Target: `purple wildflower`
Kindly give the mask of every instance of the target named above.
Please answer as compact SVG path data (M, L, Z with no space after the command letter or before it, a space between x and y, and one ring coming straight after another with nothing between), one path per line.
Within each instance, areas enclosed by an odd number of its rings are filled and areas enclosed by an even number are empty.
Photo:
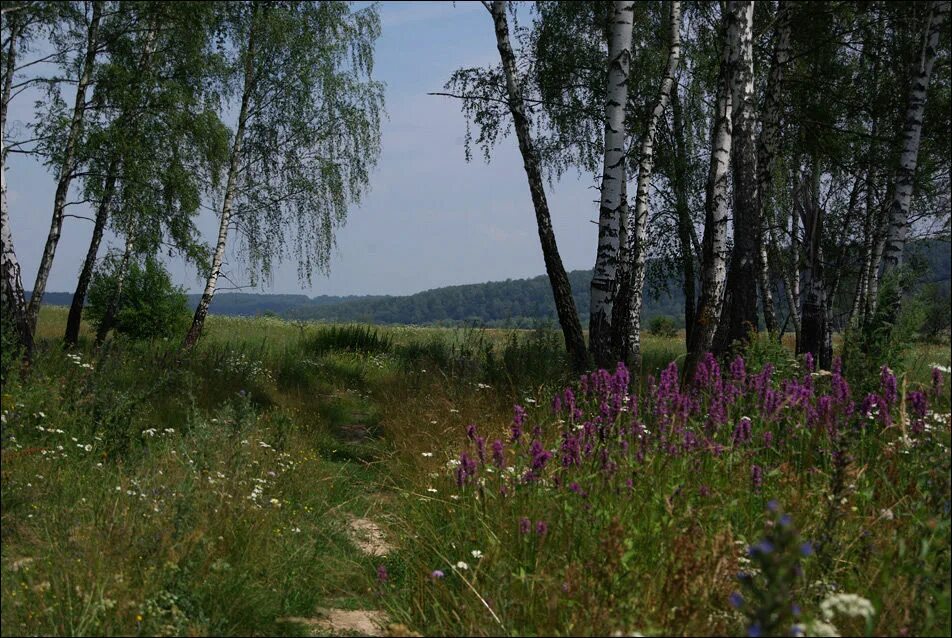
M934 398L938 399L940 395L943 384L943 374L941 370L937 367L933 367L931 371L933 394Z
M733 432L732 439L733 444L735 447L747 443L751 438L751 422L750 418L745 416L740 419Z
M754 490L759 492L762 487L763 483L763 472L762 468L758 465L754 464L751 468L751 480L752 486Z
M895 402L898 396L896 377L888 367L884 365L881 369L881 383L882 395L888 405Z
M493 462L498 469L504 467L505 461L504 446L501 440L497 439L492 442L492 452Z
M384 584L388 581L389 577L388 571L385 565L382 564L377 566L376 572L377 574L377 579L380 584Z
M529 534L531 527L531 523L530 519L526 517L522 517L519 522L519 529L520 533L525 534Z
M431 572L430 577L434 580L438 580L444 578L445 574L442 570L436 569Z
M466 435L469 440L475 441L476 437L476 425L471 423L467 426L466 431Z
M541 520L536 522L536 534L542 537L546 536L548 531L548 524L544 521Z

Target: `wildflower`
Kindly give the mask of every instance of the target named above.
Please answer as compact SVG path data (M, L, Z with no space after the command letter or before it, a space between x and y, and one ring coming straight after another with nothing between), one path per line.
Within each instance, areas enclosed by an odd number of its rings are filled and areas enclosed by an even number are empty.
M875 614L875 609L870 601L855 594L845 593L841 593L831 595L821 602L820 607L821 613L826 621L831 621L836 614L868 620L872 618Z
M482 558L483 554L480 550L476 549L475 549L471 551L471 556L472 554L473 558L478 560Z
M519 523L519 527L520 533L525 534L529 533L531 526L531 520L526 517L522 517Z
M386 566L382 564L377 566L376 572L377 574L377 579L380 584L384 584L388 581L389 575Z
M884 365L881 369L881 386L886 403L891 404L895 402L898 396L897 385L897 380L891 369Z
M547 536L548 526L546 522L539 520L536 524L536 534L541 537Z
M733 608L738 609L742 606L744 601L743 597L740 593L735 591L730 594L729 599L729 603Z
M442 570L436 569L431 572L430 577L434 580L438 580L444 578L445 574Z
M462 561L458 561L455 566L456 568L460 570L464 570L464 571L469 569L469 565L466 562Z
M492 451L493 463L497 468L501 469L503 468L505 459L504 454L504 447L502 441L497 439L492 442Z
M759 491L762 487L763 483L763 471L760 466L755 464L751 468L751 479L752 485L755 491Z
M432 457L434 453L430 452L423 452L420 454L424 457Z

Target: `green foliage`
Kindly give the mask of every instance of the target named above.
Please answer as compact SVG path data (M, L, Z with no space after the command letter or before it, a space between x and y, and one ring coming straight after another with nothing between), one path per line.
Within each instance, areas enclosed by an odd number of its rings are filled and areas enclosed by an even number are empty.
M119 300L113 329L119 334L125 335L133 339L144 340L159 338L174 338L184 332L188 321L188 311L184 290L174 285L169 274L157 259L150 256L141 264L135 261L129 263ZM107 259L97 270L91 283L88 296L88 317L97 328L104 319L118 282L118 260Z
M393 346L389 337L380 334L377 329L367 325L335 325L327 327L322 327L305 339L303 346L304 351L316 355L320 355L335 351L346 351L350 352L372 354L389 352Z
M925 285L918 296L919 300L923 307L923 321L919 329L920 334L925 338L936 341L944 336L947 340L952 323L952 299L948 283L931 283Z
M651 319L648 324L648 330L649 334L660 337L669 338L676 336L677 332L676 322L671 317L664 315L659 315Z
M876 310L864 326L846 332L844 336L843 357L844 367L847 377L864 392L873 390L879 386L879 370L884 364L898 374L904 371L906 357L925 318L925 308L917 297L902 299L902 292L909 274L900 270L885 276L880 286Z
M9 313L0 310L0 390L5 385L8 374L13 373L20 360L22 349L16 328L13 320Z

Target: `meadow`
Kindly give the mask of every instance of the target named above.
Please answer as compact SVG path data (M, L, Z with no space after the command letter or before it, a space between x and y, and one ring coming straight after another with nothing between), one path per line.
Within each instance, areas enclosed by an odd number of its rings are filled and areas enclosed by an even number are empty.
M362 611L387 635L948 635L950 631L950 390L947 344L916 346L898 371L872 370L873 387L811 366L765 339L727 362L704 361L695 389L680 389L676 376L684 339L646 336L641 374L618 368L574 379L568 372L558 332L349 326L211 316L199 347L182 356L176 342L111 340L95 351L87 326L73 352L60 347L66 309L43 307L34 366L4 379L2 402L2 635L309 635L347 631L324 622L329 610Z

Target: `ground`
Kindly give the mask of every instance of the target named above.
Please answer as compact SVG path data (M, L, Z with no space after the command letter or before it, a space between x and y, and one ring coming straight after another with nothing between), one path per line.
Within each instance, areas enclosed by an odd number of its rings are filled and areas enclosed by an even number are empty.
M211 318L199 349L183 358L175 343L111 342L98 353L89 342L88 326L75 353L58 348L66 310L45 307L39 328L40 355L27 377L10 377L3 389L2 634L87 634L371 635L539 633L742 633L748 618L728 604L751 543L770 530L766 505L778 498L806 538L819 538L827 527L837 552L805 563L807 582L796 585L796 593L819 614L819 601L834 590L860 593L877 611L865 621L838 620L842 633L943 632L949 626L948 483L935 484L948 458L947 421L935 444L885 458L895 448L863 443L840 471L823 461L804 469L801 456L774 459L762 493L748 489L750 458L660 461L632 487L637 498L626 500L591 479L586 510L542 489L501 498L453 478L463 449L474 450L470 424L488 441L508 438L515 403L526 408L528 422L555 428L550 400L570 382L555 333L465 329L323 327L274 319ZM909 389L930 382L930 363L949 364L948 344L914 348L904 364ZM684 355L680 338L647 338L643 380ZM948 386L938 404L948 413ZM837 508L826 505L835 489Z

